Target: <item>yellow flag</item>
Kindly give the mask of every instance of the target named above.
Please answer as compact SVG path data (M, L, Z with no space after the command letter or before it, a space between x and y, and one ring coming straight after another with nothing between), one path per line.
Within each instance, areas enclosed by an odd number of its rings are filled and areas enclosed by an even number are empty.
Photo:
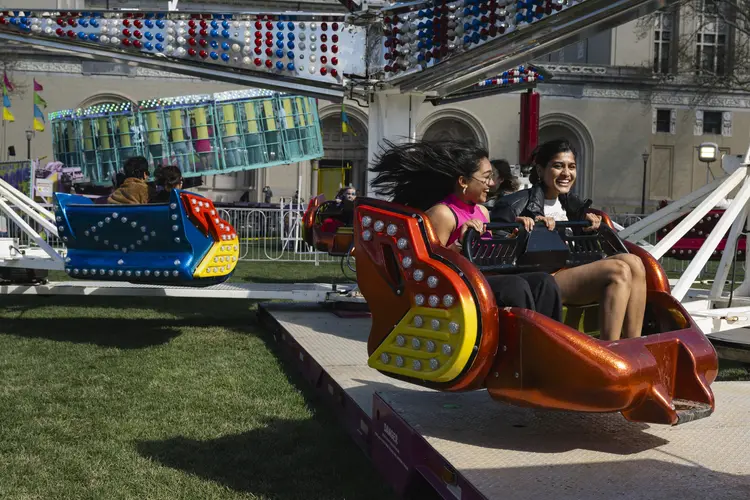
M37 131L41 132L45 130L44 124L41 122L36 118L34 118L33 123L34 130Z
M6 121L14 122L16 120L15 119L13 115L9 109L4 107L3 110L3 120Z

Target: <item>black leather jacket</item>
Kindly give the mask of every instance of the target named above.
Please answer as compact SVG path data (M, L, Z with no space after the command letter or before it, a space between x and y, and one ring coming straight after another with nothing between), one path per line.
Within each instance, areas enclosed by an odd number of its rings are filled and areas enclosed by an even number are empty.
M544 191L541 185L536 185L531 188L503 196L497 200L490 214L491 222L500 223L513 223L520 216L533 218L544 215ZM583 220L587 209L593 204L591 200L583 200L572 194L560 195L561 204L570 221Z

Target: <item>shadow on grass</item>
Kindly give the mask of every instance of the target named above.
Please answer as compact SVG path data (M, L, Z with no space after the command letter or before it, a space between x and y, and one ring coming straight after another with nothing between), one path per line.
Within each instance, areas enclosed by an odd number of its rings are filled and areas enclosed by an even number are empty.
M4 311L9 313L27 315L48 307L65 308L71 311L90 311L95 308L121 311L126 310L133 310L135 314L143 314L143 311L181 317L214 317L225 323L228 318L239 318L250 314L254 315L253 308L259 301L239 299L151 297L86 296L85 298L77 296L12 296L4 298L0 312ZM95 315L103 321L108 321L114 319L107 316L108 312L96 311ZM70 316L76 315L89 316L80 312L70 313ZM4 320L0 318L0 328ZM67 317L56 314L57 317Z
M61 342L90 344L106 347L114 347L124 349L139 349L168 343L181 334L175 320L140 320L80 318L4 318L0 327L0 335L10 335L26 338L38 338ZM181 321L179 326L186 326Z
M363 469L368 467L364 456L352 457L353 451L336 449L350 446L345 435L333 430L331 425L316 419L294 420L270 418L258 428L244 433L203 441L179 437L156 441L137 442L136 447L139 453L166 466L217 482L237 491L270 498L295 499L337 499L341 498L374 499L391 498L385 489L374 484L375 474L371 472L363 474ZM368 484L367 475L373 476Z

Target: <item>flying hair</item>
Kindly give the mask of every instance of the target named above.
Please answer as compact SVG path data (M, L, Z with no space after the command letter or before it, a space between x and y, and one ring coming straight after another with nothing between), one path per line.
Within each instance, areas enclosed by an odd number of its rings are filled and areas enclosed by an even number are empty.
M411 143L395 144L387 140L370 171L376 174L372 184L375 193L397 203L405 205L425 211L438 203L455 191L460 177L468 179L479 169L479 162L490 155L484 147L472 141L425 141L421 140Z

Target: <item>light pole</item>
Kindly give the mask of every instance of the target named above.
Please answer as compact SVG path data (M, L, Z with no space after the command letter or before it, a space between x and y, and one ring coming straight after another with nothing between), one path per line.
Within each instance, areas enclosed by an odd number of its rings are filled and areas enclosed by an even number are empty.
M26 137L27 141L27 160L31 160L31 143L33 136L34 138L35 133L33 129L27 129L25 132Z
M647 190L647 167L650 156L650 154L647 150L642 154L643 166L643 176L642 189L641 212L640 210L641 215L645 215L646 188Z
M718 159L718 155L719 149L717 143L703 143L698 146L699 154L699 160L707 164L707 173L706 184L708 184L710 180L709 177L711 164Z

